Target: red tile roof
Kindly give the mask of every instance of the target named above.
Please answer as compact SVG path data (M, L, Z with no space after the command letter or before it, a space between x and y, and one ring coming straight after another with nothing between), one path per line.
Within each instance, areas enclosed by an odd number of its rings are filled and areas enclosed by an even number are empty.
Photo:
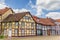
M55 24L53 19L49 18L39 18L35 16L33 16L33 19L37 22L35 23L39 23L43 25L47 25L54 26Z
M44 25L48 25L53 26L56 24L53 22L54 21L49 18L40 18L40 21L39 22Z
M0 9L0 15L4 14L6 12L10 9L12 8L9 8L5 7L4 9Z
M33 20L34 19L36 23L39 23L39 17L35 16L33 16ZM37 20L38 20L38 21L37 22Z
M59 22L60 22L60 19L57 19L54 21Z

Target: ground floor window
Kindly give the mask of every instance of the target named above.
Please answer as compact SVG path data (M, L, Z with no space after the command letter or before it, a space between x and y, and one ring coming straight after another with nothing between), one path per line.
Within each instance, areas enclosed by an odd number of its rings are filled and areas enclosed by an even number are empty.
M35 33L35 31L33 30L31 30L31 34L34 35Z
M55 30L51 30L51 34L54 35L56 34L56 31Z
M12 29L12 36L24 36L35 35L36 33L37 32L33 29L19 29L21 30L16 29Z
M12 29L12 36L18 36L18 29Z
M47 30L43 30L43 35L47 35Z
M35 35L35 30L31 29L22 29L21 32L21 36L24 36Z
M25 30L23 28L21 31L21 36L24 36L25 34Z
M60 30L58 30L58 35L60 35Z
M15 32L15 36L19 35L18 34L18 30L16 28L14 34Z

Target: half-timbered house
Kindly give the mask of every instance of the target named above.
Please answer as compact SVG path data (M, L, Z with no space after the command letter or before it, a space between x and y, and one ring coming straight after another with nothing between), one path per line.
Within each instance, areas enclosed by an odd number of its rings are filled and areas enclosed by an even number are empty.
M36 35L36 26L34 25L36 25L34 20L31 15L30 12L21 12L23 13L19 13L11 14L6 18L2 21L2 26L4 33L5 36L7 36L8 31L11 30L12 32L12 36L32 36Z
M35 20L37 25L36 24L36 28L37 32L36 30L37 35L46 35L44 36L49 35L56 35L56 24L55 24L53 19L49 18L39 18L35 16L33 16L34 20Z
M12 9L10 8L5 7L4 9L0 9L0 35L2 32L2 26L1 28L2 24L1 22L9 15L14 13Z

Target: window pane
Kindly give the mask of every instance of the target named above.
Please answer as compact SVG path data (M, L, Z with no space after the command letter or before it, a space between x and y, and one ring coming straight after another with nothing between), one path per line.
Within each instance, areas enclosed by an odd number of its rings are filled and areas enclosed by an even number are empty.
M42 27L41 26L37 26L37 29L42 29Z
M40 34L41 33L40 30L37 30L37 34Z
M15 36L19 35L18 34L18 30L16 28L15 30Z
M7 23L4 23L4 27L8 26L7 25Z
M55 30L52 30L52 35L55 35Z
M13 26L12 25L12 23L9 23L9 27Z
M31 18L28 16L26 16L23 18L29 20Z
M25 34L25 30L21 30L23 34L24 32Z
M32 30L32 34L34 34L34 32L36 31Z
M4 36L7 35L7 30L5 28L4 32Z
M55 27L52 27L52 29L55 29Z
M18 22L16 22L15 25L18 26Z
M25 22L21 22L21 26L25 26Z
M34 23L31 23L31 27L34 27Z
M43 35L47 35L47 31L45 30L43 30Z
M30 25L30 23L28 22L26 22L26 26L29 27Z
M58 34L60 35L60 30L58 30Z
M19 33L18 32L17 28L16 30L15 28L15 34Z

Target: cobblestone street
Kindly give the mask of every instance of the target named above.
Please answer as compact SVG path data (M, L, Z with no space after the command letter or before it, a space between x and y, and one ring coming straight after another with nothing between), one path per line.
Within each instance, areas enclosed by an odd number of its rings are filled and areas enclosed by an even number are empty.
M36 36L34 37L11 37L13 38L9 40L12 40L60 40L60 36ZM3 39L0 39L1 40L8 40L7 38Z

